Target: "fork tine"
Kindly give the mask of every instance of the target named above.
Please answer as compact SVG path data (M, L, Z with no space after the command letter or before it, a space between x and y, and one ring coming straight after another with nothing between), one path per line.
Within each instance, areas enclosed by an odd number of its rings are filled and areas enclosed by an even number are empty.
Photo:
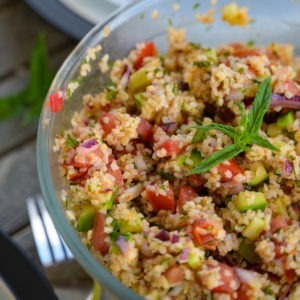
M53 255L55 262L57 262L62 261L66 259L66 256L63 245L62 240L56 230L49 215L42 198L40 197L42 196L37 196L36 199L41 213L42 221L44 222L46 234L48 235L49 240Z
M43 266L51 265L53 262L53 256L50 249L48 240L47 239L47 235L39 214L34 198L29 197L27 200L27 207L32 230L38 253L41 262Z

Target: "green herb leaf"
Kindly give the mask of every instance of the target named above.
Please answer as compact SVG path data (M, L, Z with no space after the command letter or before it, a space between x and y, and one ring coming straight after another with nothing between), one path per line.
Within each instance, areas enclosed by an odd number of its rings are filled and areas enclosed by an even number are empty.
M118 92L119 91L115 90L111 89L112 90L108 90L106 95L106 99L108 100L112 100L117 96Z
M234 157L243 151L244 150L240 148L233 144L229 144L231 145L228 145L224 148L223 149L213 153L207 158L202 161L200 165L196 166L193 170L188 173L187 175L203 173L220 164L221 163Z
M199 125L192 126L192 128L196 128L205 131L214 130L218 130L229 136L234 139L236 135L236 129L233 127L226 125L216 123L212 123L208 125L198 126Z
M192 139L192 143L195 143L200 142L204 140L206 136L206 131L199 129L197 129Z
M245 114L245 109L243 105L240 105L242 104L238 102L234 103L238 106L241 112L241 117L240 126L244 128L246 128L248 120L247 119L246 112Z
M67 146L71 147L72 148L76 148L79 144L79 142L70 135L68 133L67 138L67 139L64 144Z
M194 61L193 65L194 65L200 68L207 67L209 67L211 64L212 63L208 60L204 60L200 61Z
M272 92L270 84L271 80L270 78L267 78L260 84L253 103L251 108L249 111L247 116L248 120L246 128L247 134L256 133L258 133L263 121L263 118L271 102L271 98Z
M53 75L48 68L48 59L47 55L45 38L44 34L40 34L38 37L33 49L30 62L30 73L28 86L23 90L13 95L6 97L0 99L0 119L5 119L16 116L18 114L22 114L24 124L33 121L39 114L49 87L53 77Z
M110 234L111 239L114 241L120 236L122 235L125 239L127 242L130 238L131 234L127 233L113 232Z
M251 144L255 144L265 148L267 148L274 151L279 152L279 149L269 142L268 140L257 134L253 134L249 136L249 140L251 141Z

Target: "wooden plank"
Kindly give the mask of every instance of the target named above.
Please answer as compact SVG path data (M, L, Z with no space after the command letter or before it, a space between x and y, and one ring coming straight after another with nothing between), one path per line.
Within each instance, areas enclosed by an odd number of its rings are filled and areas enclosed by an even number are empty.
M45 32L48 48L51 50L59 48L72 42L72 39L55 29L43 20L35 13L27 7L25 3L21 2L15 6L4 10L0 15L0 40L2 41L0 44L0 77L14 70L18 69L19 66L27 61L30 55L34 43L39 32Z
M20 122L19 118L14 118L0 123L0 139L3 143L0 143L0 157L6 152L10 149L12 149L17 146L36 136L37 128L37 121L30 124L25 125ZM26 86L28 78L28 70L22 69L20 71L5 80L0 81L0 98L5 96L10 95L16 91L20 90ZM50 57L50 68L55 72L59 67L63 61L73 48L73 43L67 47L56 53Z
M28 217L26 207L26 198L33 195L40 193L40 189L38 180L37 171L35 149L35 139L33 141L4 156L0 160L0 202L1 206L0 215L0 228L4 231L10 234L23 227L28 224Z

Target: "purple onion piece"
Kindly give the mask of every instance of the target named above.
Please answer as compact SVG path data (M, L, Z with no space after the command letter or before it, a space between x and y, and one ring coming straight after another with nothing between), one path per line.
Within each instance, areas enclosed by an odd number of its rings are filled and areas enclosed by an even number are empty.
M292 174L293 170L293 164L287 159L284 164L284 171L288 174Z
M169 122L167 123L163 123L161 126L161 128L165 131L169 133L174 133L176 131L177 127L177 123L175 122Z
M172 234L171 241L171 243L175 243L179 242L179 236L176 234Z
M170 240L170 236L169 232L165 231L166 230L162 230L154 237L162 241L168 241Z
M129 244L128 243L123 235L120 235L116 238L115 243L121 251L122 253L126 253L127 252L129 248Z
M127 87L128 85L129 80L131 73L130 69L128 65L125 65L121 76L120 82L122 86Z
M86 140L85 142L81 144L81 146L87 148L91 148L96 145L98 144L97 140L93 138Z
M271 105L270 103L270 108L277 107L287 108L294 109L300 109L300 96L294 96L291 98L287 98L283 95L274 93L272 95Z
M189 248L185 248L185 250L184 248L182 252L178 257L178 261L181 263L187 262L189 254Z
M236 274L240 280L240 281L244 283L248 283L254 279L255 277L255 273L251 271L237 267L233 267L234 270Z

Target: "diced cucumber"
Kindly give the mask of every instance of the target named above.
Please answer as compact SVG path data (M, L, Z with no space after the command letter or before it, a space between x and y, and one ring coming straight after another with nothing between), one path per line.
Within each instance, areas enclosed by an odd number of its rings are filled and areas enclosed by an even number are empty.
M201 153L198 151L194 149L193 151L192 149L191 158L193 162L193 165L196 166L200 165L203 159Z
M256 252L255 253L255 248L253 243L247 243L244 241L243 240L238 251L239 255L243 257L246 261L252 264L253 264L257 263L260 259L260 258Z
M265 222L262 218L256 217L255 216L245 228L242 233L243 236L251 241L255 240L260 234L263 230L265 226Z
M140 217L137 216L134 222L134 224L129 223L128 220L123 220L125 219L120 220L120 226L119 226L121 234L122 233L138 233L143 232L143 224L140 218Z
M199 256L200 255L192 252L191 252L188 257L188 259L187 263L189 267L193 269L197 269L201 265L203 261L203 257Z
M244 212L250 209L254 210L258 210L259 209L264 210L267 204L267 202L263 193L259 192L247 191L243 191L233 198L233 202L238 211L243 212Z
M142 110L143 105L146 100L145 95L144 97L143 93L136 93L138 94L134 94L134 101L137 108L140 113Z
M100 285L94 280L93 287L93 289L91 293L88 297L87 300L100 300L102 295L102 289Z
M282 215L287 215L287 213L285 205L282 197L279 197L274 200L274 204L276 205L277 212Z
M294 113L291 111L286 114L282 116L281 116L278 118L276 123L278 127L283 129L286 128L286 127L294 122Z
M273 124L268 125L267 132L268 136L272 137L276 137L280 134L282 133L282 128L280 128L277 124L273 123Z
M217 52L215 48L206 48L208 49L203 49L204 53L208 56L207 57L209 60L215 62L213 63L218 63L218 57Z
M118 246L117 246L113 240L111 240L111 242L109 252L112 254L120 254L121 252L121 251Z
M266 179L267 177L268 179L268 174L262 163L258 163L256 167L255 166L254 174L249 183L247 183L251 186L255 186Z
M135 92L135 91L139 91L145 89L148 84L149 86L150 81L148 80L146 70L143 68L139 69L139 70L132 74L129 80L129 86L128 84L129 89Z
M187 155L181 155L177 157L176 161L178 165L179 166L183 166L187 158Z
M97 210L94 206L88 205L83 208L78 220L78 231L81 232L86 232L91 229L93 228L94 219L96 214Z

